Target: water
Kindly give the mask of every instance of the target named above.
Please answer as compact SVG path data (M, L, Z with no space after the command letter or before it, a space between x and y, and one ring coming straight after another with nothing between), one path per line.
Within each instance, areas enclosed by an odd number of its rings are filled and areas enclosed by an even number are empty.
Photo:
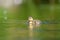
M5 27L6 31L6 40L55 40L56 35L55 37L56 31L53 30L56 30L54 25L52 24L42 24L42 25L38 27L34 27L31 31L29 28L30 27L23 22L27 22L25 21L18 21L19 22L21 23L17 23L17 21L17 20L7 20L5 23L6 29Z

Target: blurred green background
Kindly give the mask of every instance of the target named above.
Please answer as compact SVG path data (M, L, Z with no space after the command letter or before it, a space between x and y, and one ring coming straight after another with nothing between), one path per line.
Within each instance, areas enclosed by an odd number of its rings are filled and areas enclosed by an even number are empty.
M29 16L32 16L34 19L38 19L42 21L48 20L48 21L52 21L53 20L53 21L60 21L60 18L59 18L60 17L60 0L23 0L23 3L19 5L16 5L16 6L12 6L8 8L4 8L4 7L0 6L0 40L60 40L60 24L43 24L39 28L34 28L33 32L30 32L28 28L28 25L27 24L25 24L26 20L28 20L28 18ZM4 14L5 9L7 11L7 14ZM7 20L3 18L7 17ZM30 34L32 34L30 35ZM32 36L31 36L32 35Z

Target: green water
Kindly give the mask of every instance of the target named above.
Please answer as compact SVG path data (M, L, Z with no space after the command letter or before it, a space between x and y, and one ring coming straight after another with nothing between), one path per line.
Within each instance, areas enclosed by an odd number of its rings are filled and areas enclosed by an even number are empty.
M35 19L38 19L43 21L44 20L49 20L47 21L53 20L57 21L60 20L59 16L60 18L60 6L59 5L55 5L55 6L54 10L50 10L50 5L43 5L43 4L38 7L31 6L31 7L27 5L23 4L22 7L18 7L14 8L13 7L9 9L6 9L8 10L8 14L7 15L8 19L6 20L3 19L4 15L3 17L3 10L6 10L4 9L1 7L0 10L0 40L60 40L60 24L43 24L38 28L33 28L35 29L31 32L28 28L28 27L29 26L24 23L15 23L15 21L13 20L27 20L29 16L31 16ZM6 23L7 22L13 22L11 23ZM30 32L31 34L33 36L30 36ZM20 22L22 21L17 21ZM4 21L5 23L3 23ZM32 3L32 5L33 5L33 4ZM31 8L31 9L30 10L30 8ZM33 9L33 10L32 11L32 9ZM23 22L24 22L25 21L23 21Z

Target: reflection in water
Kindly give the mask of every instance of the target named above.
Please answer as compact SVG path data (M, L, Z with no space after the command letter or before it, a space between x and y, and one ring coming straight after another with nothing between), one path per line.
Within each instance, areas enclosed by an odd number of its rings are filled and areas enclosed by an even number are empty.
M21 21L19 20L18 22L17 20L8 20L6 23L8 24L7 26L9 27L7 30L8 32L7 33L8 33L8 36L7 36L8 37L7 40L34 40L34 35L36 34L34 33L34 29L36 29L35 31L38 30L39 28L34 26L31 22L28 27L29 27L29 29L27 28L27 25L25 30L25 26L26 24L23 24L24 22L27 22L25 20L24 21ZM23 22L23 23L20 22ZM23 26L24 25L24 26ZM24 28L23 28L24 27ZM37 32L36 33L37 33Z
M33 40L33 22L29 22L29 40Z
M29 30L29 40L33 40L33 30Z

